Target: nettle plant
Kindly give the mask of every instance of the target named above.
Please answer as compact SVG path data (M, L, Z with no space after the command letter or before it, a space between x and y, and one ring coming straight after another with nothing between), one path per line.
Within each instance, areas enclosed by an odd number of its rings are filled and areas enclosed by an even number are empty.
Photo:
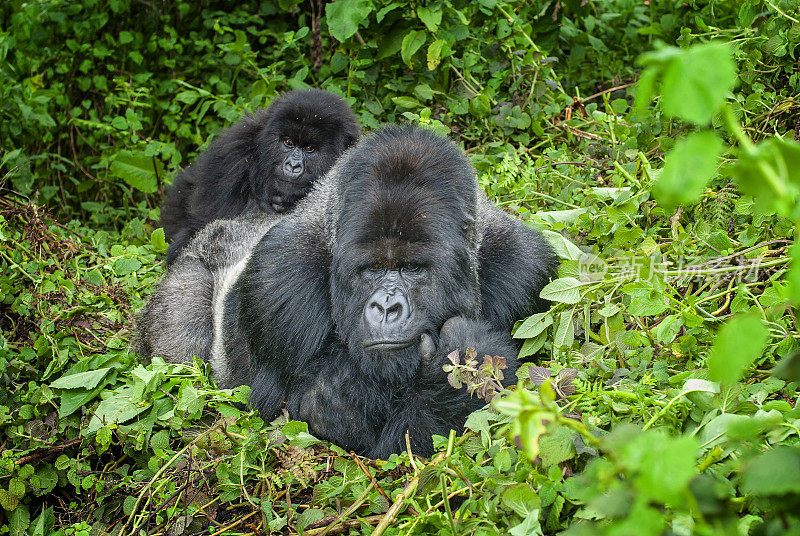
M493 402L496 409L511 419L504 430L532 461L549 455L557 443L566 460L586 453L594 456L578 477L564 481L564 498L580 507L568 534L695 534L746 533L755 526L765 535L800 529L800 452L796 398L800 372L792 307L800 304L800 247L780 248L778 258L741 257L761 266L768 281L745 282L732 276L727 291L695 296L690 287L682 297L651 264L634 262L628 275L609 270L605 260L585 252L558 233L550 233L564 262L560 276L541 292L557 306L517 324L515 337L525 339L521 356L552 349L553 365L573 378L576 374L561 363L580 361L585 367L576 380L577 393L568 399L560 395L559 376L526 377L523 367L517 391L503 393ZM616 231L625 234L640 211L668 220L669 244L658 244L651 234L642 237L640 251L658 256L666 249L680 254L689 237L679 223L683 210L726 189L724 178L733 179L743 195L736 203L761 221L788 222L788 238L796 238L800 223L800 144L776 135L756 143L746 134L729 99L738 77L729 44L707 43L684 48L664 47L640 57L644 69L637 85L633 117L650 113L683 125L660 170L653 170L642 157L633 174L617 165L620 176L633 186L605 189ZM740 268L719 267L712 262L699 265L694 277L709 279ZM758 369L774 354L786 356L771 371ZM720 309L708 313L701 305L725 297ZM697 328L720 325L712 339ZM762 244L742 251L775 254ZM758 285L767 287L759 297L751 292ZM718 316L729 309L728 320L720 322ZM740 296L746 295L754 306L746 306ZM600 415L604 403L610 418ZM600 430L615 422L609 434ZM614 211L626 217L614 220ZM780 316L789 309L788 321Z

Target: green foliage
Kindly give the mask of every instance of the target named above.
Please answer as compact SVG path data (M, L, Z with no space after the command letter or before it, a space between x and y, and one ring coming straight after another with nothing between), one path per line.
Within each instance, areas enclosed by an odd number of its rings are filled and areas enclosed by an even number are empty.
M0 5L0 432L5 439L0 460L0 532L14 534L179 533L522 534L782 534L800 530L800 443L798 403L800 348L794 305L800 303L800 249L791 245L800 222L800 153L797 130L799 16L791 0L726 2L510 2L337 0L324 5L290 0L229 4L11 0ZM288 88L319 86L345 96L367 131L382 123L415 122L452 137L468 152L489 197L547 235L563 260L559 276L543 290L554 308L518 322L514 334L531 363L519 369L517 388L500 392L503 358L453 354L450 378L493 400L491 408L471 414L463 437L434 438L439 453L428 462L404 453L383 461L363 461L313 437L305 424L282 417L269 424L246 408L247 390L219 391L202 361L180 366L142 361L128 349L135 315L162 273L164 230L154 228L165 185L218 131Z

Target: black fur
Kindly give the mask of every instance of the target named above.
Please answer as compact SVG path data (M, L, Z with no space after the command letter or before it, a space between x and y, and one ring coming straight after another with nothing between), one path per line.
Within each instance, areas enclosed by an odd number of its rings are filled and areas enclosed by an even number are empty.
M258 212L273 214L291 209L308 191L313 183L328 171L340 154L357 140L359 132L357 121L351 109L341 98L326 91L312 89L293 91L279 97L268 108L247 116L220 134L192 165L178 175L169 190L160 217L170 244L166 260L170 265L198 231L212 220L232 218L247 213ZM287 138L298 154L291 158L298 166L294 173L285 169L289 161ZM307 146L313 150L304 151Z
M516 350L509 333L513 321L547 308L538 293L555 271L556 257L541 235L501 212L482 197L467 158L450 142L423 129L388 127L366 138L346 153L294 212L271 227L256 246L225 307L226 337L244 344L224 344L240 357L245 346L253 371L251 403L268 419L286 406L293 418L306 420L313 434L375 458L403 450L405 430L409 431L415 452L431 454L431 433L446 435L451 427L460 430L468 413L482 406L481 401L449 386L442 368L449 352L475 346L479 354L501 355L508 358L507 380L514 381ZM401 328L393 327L390 336L419 342L395 349L363 348L373 329L367 314L372 296L383 284L390 296L400 295L409 312ZM437 349L426 357L422 349L426 336Z

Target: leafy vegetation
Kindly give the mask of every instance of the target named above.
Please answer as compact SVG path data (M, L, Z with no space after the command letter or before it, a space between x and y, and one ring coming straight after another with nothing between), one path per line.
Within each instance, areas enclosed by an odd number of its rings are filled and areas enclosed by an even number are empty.
M793 0L603 2L467 0L374 2L369 0L242 2L11 0L0 5L0 206L0 533L16 535L163 534L582 534L800 534L800 354L796 307L800 302L800 248L793 246L800 223L800 125L798 119L800 14ZM469 152L489 197L550 237L563 259L560 275L543 291L555 306L518 323L514 331L531 363L520 370L518 388L498 393L488 409L471 414L463 437L436 438L439 453L427 461L407 453L384 460L365 460L312 438L304 424L283 418L268 424L246 407L247 389L219 391L201 361L184 366L142 361L128 350L134 315L163 272L164 233L155 227L165 183L200 151L216 131L285 90L312 85L343 94L366 128L412 120L448 134ZM468 352L452 356L451 379L489 398L497 389L498 362Z

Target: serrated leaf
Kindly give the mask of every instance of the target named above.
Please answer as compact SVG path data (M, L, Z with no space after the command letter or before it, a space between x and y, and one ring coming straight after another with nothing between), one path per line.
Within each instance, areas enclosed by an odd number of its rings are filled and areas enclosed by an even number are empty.
M718 160L723 150L723 142L711 131L691 133L686 139L679 141L666 157L663 170L654 188L654 194L657 200L667 209L671 209L680 204L696 202L717 170Z
M713 380L723 382L735 382L739 380L747 367L751 365L757 358L761 357L768 341L769 333L759 317L747 315L732 318L720 330L716 336L709 358L709 372Z
M565 426L556 426L550 432L542 436L539 442L539 456L543 467L549 467L573 458L576 454L575 447L572 438L575 432Z
M132 258L118 258L113 264L113 269L116 275L121 277L132 273L142 267L142 263L138 259Z
M325 10L326 18L331 35L339 41L344 41L354 35L358 29L359 25L373 10L373 4L368 0L337 0L325 5Z
M536 366L530 366L529 369L529 376L531 380L534 385L541 385L548 379L552 376L552 372L548 369L544 367Z
M541 506L541 502L536 492L528 484L520 483L507 487L501 496L501 500L504 507L509 509L521 516L525 517L530 513L538 510Z

